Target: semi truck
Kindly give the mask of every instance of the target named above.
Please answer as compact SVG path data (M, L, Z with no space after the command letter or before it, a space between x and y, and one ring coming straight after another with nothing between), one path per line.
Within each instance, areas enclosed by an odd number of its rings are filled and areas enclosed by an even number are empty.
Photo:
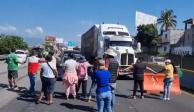
M81 36L81 51L84 56L89 60L94 60L95 58L96 57L103 58L104 52L109 48L113 49L117 55L115 58L117 59L120 68L125 68L134 63L135 63L136 59L135 56L135 52L132 46L132 38L130 35L126 26L117 24L95 24L86 32ZM129 71L125 72L121 71L119 71L119 75L125 75L129 74Z

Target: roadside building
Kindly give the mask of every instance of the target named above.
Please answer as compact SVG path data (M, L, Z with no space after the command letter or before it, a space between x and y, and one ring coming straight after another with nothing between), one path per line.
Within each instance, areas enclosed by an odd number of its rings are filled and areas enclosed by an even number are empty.
M180 55L189 55L187 54L191 55L193 54L194 56L194 18L190 18L192 19L189 19L182 22L185 23L185 29L183 37L181 38L179 42L179 46L174 49L174 53Z
M182 29L170 29L164 32L163 33L161 37L161 42L158 48L158 52L163 53L167 53L172 52L175 50L173 49L179 46L179 41L180 43L181 38L183 38L184 34L184 30Z

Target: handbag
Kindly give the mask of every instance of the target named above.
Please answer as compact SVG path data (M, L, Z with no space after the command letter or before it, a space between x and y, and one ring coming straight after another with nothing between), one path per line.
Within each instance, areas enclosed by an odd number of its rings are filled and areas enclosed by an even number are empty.
M58 73L57 70L52 68L48 62L47 63L48 65L53 72L53 73L55 76L56 79L58 77Z

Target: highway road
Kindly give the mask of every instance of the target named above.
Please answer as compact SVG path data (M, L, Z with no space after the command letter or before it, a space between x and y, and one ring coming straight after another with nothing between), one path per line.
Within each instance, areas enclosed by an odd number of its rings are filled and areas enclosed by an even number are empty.
M31 97L27 97L25 94L29 85L29 80L27 76L26 77L27 69L26 65L22 65L20 70L19 73L19 77L18 84L21 90L17 91L13 91L7 90L6 86L7 84L7 75L6 70L2 70L6 72L4 72L0 73L0 97L1 95L0 104L0 112L94 112L97 110L96 103L95 101L89 103L81 100L79 99L66 101L64 98L64 87L61 82L57 82L56 85L54 103L53 105L39 104L38 105L34 103L35 99ZM185 92L183 92L183 94L179 96L172 96L171 101L166 101L160 100L161 94L147 95L147 93L144 100L140 99L132 100L134 99L129 99L128 96L132 94L133 82L133 80L127 77L120 77L118 81L117 80L118 86L118 88L116 94L116 112L194 112L194 99L193 95L189 94L185 94ZM41 81L37 80L37 90L40 90L40 82ZM1 69L2 68L6 68L6 64L0 64ZM91 82L89 82L88 87L90 83Z

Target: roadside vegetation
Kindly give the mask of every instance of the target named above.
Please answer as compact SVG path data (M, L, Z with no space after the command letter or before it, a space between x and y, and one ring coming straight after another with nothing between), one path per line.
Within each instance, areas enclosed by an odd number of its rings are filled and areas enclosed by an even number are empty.
M4 54L8 53L8 52L10 48L23 49L27 49L28 47L27 43L24 41L22 37L13 35L0 35L0 54Z

